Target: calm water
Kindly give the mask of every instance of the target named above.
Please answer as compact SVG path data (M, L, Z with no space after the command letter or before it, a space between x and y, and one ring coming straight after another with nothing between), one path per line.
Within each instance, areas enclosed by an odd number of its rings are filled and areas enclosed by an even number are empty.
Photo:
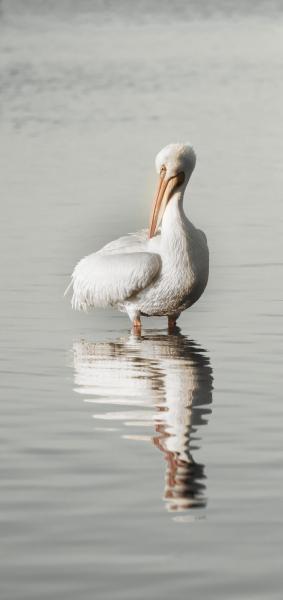
M1 3L0 27L1 119L1 371L1 599L6 600L170 600L174 598L264 600L282 598L282 491L282 314L282 219L283 17L279 2L156 2L119 2L7 0ZM154 155L164 144L181 139L193 141L199 159L187 193L186 210L192 220L206 231L211 251L210 283L203 298L180 318L180 334L168 337L163 319L145 321L142 339L132 338L126 316L113 312L96 312L89 316L73 313L63 293L75 261L114 237L146 225L155 182Z

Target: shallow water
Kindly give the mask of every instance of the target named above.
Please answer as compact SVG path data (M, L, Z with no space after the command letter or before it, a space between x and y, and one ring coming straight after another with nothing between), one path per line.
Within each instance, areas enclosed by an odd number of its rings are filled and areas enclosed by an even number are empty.
M3 600L91 599L138 600L193 596L200 599L278 599L282 597L282 274L282 113L283 19L279 3L228 2L203 3L143 3L41 2L12 0L2 3L0 26L2 231L1 236L1 484L0 507L2 556L0 577ZM189 217L207 233L211 255L211 272L207 291L195 306L180 317L178 335L167 336L164 319L145 320L142 339L132 337L126 316L110 311L98 311L89 316L73 313L63 293L75 261L114 237L146 225L155 181L153 156L166 143L186 138L192 141L199 156L185 205Z

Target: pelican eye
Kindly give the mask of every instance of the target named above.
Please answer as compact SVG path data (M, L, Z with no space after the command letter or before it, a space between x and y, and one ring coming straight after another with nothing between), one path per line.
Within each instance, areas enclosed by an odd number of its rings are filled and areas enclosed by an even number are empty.
M184 182L185 178L185 173L182 171L180 171L177 176L178 178L178 185L180 185Z

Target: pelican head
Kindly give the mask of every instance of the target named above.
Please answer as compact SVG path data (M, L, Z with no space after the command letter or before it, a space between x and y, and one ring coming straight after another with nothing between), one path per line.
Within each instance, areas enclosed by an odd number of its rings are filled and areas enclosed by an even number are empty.
M157 154L155 162L157 172L159 176L157 191L154 198L149 229L149 238L153 237L162 219L164 212L169 201L173 194L179 189L183 192L194 169L196 161L196 155L191 144L187 143L170 144L165 147Z

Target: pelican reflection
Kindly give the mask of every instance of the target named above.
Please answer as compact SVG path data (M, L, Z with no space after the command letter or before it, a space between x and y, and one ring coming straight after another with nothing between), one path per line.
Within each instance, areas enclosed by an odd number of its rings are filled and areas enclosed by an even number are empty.
M112 341L90 343L85 341L74 344L74 359L76 391L84 395L86 401L96 405L96 412L93 417L101 422L118 422L123 429L123 437L134 439L151 440L164 455L166 462L166 469L164 498L168 510L185 510L206 505L205 467L193 459L192 452L197 449L196 434L199 426L206 424L208 416L211 412L213 381L212 370L207 352L194 342L178 332L174 336L153 332L149 332L140 338L132 335ZM144 431L149 426L151 430L150 435L145 435ZM152 427L156 431L152 437ZM109 410L111 404L115 410Z

